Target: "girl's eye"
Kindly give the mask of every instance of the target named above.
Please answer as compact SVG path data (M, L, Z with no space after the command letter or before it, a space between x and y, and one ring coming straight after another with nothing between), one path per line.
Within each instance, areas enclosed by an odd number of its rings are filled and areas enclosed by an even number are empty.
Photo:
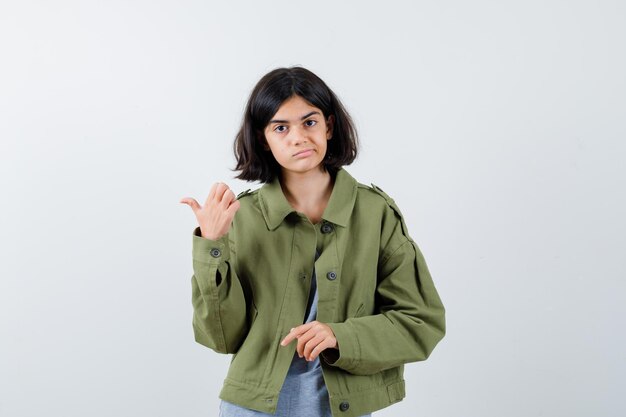
M286 131L286 126L284 125L277 125L274 129L274 131L281 133ZM308 125L307 126L311 127L317 124L317 121L315 120L308 120L304 123Z

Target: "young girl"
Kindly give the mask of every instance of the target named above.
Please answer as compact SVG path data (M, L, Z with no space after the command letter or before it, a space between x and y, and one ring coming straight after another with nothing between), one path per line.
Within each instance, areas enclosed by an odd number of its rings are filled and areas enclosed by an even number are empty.
M225 183L214 182L203 207L191 197L180 200L191 207L199 224L193 232L192 320L195 341L220 353L234 354L220 394L220 417L264 416L325 417L363 417L405 398L404 363L425 360L445 334L445 311L420 250L408 232L403 216L393 199L375 185L367 186L354 179L345 169L357 156L357 135L352 120L336 96L320 78L303 67L273 69L258 82L249 98L241 127L234 144L239 179L264 183L260 188L235 195Z

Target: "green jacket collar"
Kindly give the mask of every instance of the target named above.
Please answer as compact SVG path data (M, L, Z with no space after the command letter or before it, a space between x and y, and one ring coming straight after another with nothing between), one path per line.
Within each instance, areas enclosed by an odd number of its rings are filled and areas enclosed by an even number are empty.
M357 191L357 181L342 167L337 172L332 192L328 203L321 218L327 221L343 227L347 226L356 199ZM273 230L277 228L288 214L296 211L289 203L283 193L278 176L274 180L263 185L259 191L260 203L261 209L268 229Z

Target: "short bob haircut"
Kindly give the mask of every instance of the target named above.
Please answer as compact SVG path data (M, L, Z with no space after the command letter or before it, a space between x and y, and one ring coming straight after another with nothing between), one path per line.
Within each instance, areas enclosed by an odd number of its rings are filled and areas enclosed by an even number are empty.
M264 75L255 86L248 100L240 129L234 143L234 151L237 162L234 171L242 171L233 178L250 181L270 182L281 174L281 167L269 150L264 150L264 130L283 102L296 95L301 97L311 105L320 109L326 121L330 115L334 115L333 136L328 142L327 152L322 163L324 171L329 172L333 177L340 168L353 162L357 155L359 142L353 121L336 95L320 78L310 71L300 66L293 66L288 68L277 68Z

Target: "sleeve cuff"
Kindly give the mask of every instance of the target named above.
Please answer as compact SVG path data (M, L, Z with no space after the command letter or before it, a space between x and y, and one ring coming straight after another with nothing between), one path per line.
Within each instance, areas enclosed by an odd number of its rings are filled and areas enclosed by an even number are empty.
M230 250L228 237L228 233L216 240L208 239L201 236L200 227L196 227L193 232L192 256L194 260L211 264L217 264L230 259Z
M358 359L360 355L360 349L356 335L350 327L350 322L344 322L342 323L325 323L330 327L334 334L338 345L338 349L327 349L321 352L321 354L328 364L334 366L339 367L348 371L356 368L358 364Z

